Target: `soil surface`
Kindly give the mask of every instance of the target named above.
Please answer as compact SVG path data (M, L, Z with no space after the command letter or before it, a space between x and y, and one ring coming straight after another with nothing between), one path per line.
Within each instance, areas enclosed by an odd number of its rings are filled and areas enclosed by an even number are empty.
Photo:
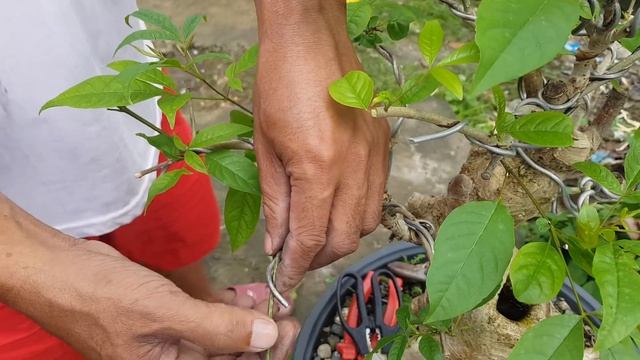
M407 121L402 129L394 153L394 160L388 187L391 195L403 204L414 191L434 195L445 194L450 179L457 174L469 151L469 146L462 136L453 136L446 139L419 145L408 145L407 137L434 132L434 127L420 123ZM253 0L223 0L209 1L187 0L138 0L140 7L156 9L168 14L179 23L187 16L194 14L206 14L209 21L200 27L195 40L195 47L201 51L228 51L235 57L256 42L257 38ZM233 284L264 281L268 258L263 254L264 220L261 220L258 231L244 248L232 254L229 246L228 237L223 227L222 240L218 248L205 259L211 280L218 288ZM363 239L357 252L329 266L309 273L297 291L295 316L303 321L322 292L347 267L368 254L382 248L388 241L389 232L379 226L377 231ZM216 122L228 122L228 112L233 108L219 102L193 101L193 111L198 129ZM414 45L405 42L395 49L406 65L416 66L415 59L419 58ZM422 109L452 116L447 104L439 100L434 100L421 105ZM207 64L205 71L215 81L222 81L224 69L215 64ZM247 106L251 105L250 85L236 99ZM214 182L220 206L224 206L225 190L221 185ZM183 86L192 88L195 84L184 78L177 78Z

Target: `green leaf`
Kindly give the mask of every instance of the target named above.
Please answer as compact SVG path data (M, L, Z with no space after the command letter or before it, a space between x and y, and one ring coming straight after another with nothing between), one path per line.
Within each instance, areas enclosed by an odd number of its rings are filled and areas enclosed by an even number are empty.
M125 85L124 90L124 95L128 98L130 97L131 85L136 79L151 70L162 66L163 62L159 61L160 62L141 63L137 63L127 67L122 70L117 76L115 80L121 82Z
M402 86L402 91L400 97L401 102L406 105L420 102L433 94L438 89L439 85L438 81L429 73L422 72L408 79Z
M506 99L504 93L504 92L500 86L493 86L492 91L496 108L498 115L498 116L503 115L506 111Z
M229 87L235 90L239 91L243 91L242 83L238 76L242 73L256 66L258 57L259 51L258 45L256 44L246 50L236 62L229 65L225 71L225 75L228 81Z
M176 89L177 86L173 79L167 75L159 69L155 67L149 67L148 70L138 74L137 79L143 81L163 86L172 89ZM120 73L131 66L134 66L141 63L131 60L118 60L120 61L115 61L107 65L110 68Z
M620 342L614 346L610 348L600 352L600 360L637 360L639 355L638 348L635 344L640 344L640 335L637 330L633 332L635 336L629 336L625 338Z
M475 42L471 42L464 45L458 49L451 53L438 63L438 66L448 66L466 64L472 63L476 63L480 61L480 52L478 47Z
M573 122L571 118L561 112L553 111L545 111L532 113L521 117L509 124L505 130L515 138L530 144L548 147L565 147L573 144Z
M253 129L254 124L254 120L253 116L243 111L235 110L231 110L229 116L230 114L230 121L231 123L243 125L249 128ZM247 130L247 131L237 135L243 137L253 137L253 130Z
M616 240L616 234L614 230L610 229L603 229L600 231L600 235L607 241L611 242Z
M364 2L357 2L353 3L349 3L347 6L347 27L349 38L352 39L358 36L366 29L373 12L372 8L368 3Z
M191 100L191 93L187 92L187 93L176 95L166 93L158 99L158 106L167 117L169 123L171 128L173 129L175 122L176 113L183 107Z
M580 2L580 16L585 19L592 19L593 17L593 13L589 4L586 0L579 0Z
M443 67L438 66L431 68L430 73L435 79L455 96L460 100L463 98L463 87L458 75L450 71Z
M640 256L640 240L619 240L614 243L619 246L620 246L625 250L635 255L636 256Z
M620 43L628 50L632 52L634 52L639 46L640 48L640 32L638 32L635 37L631 38L624 38L620 40Z
M400 307L396 312L398 325L399 325L401 329L406 330L409 328L410 324L411 311L409 303L405 303L400 306Z
M535 220L535 222L537 231L542 234L547 233L550 229L550 221L545 218L540 217Z
M230 236L230 242L232 251L234 252L244 245L251 237L254 233L259 220L261 205L261 196L255 194L240 191L230 188L226 197L224 211L224 218L225 226Z
M177 148L175 143L172 137L165 134L160 134L153 136L148 136L143 133L139 133L135 135L143 138L152 146L156 148L162 152L166 157L173 160L177 160L181 158L182 152Z
M53 99L49 100L39 111L54 107L64 106L87 109L92 108L106 108L122 106L126 106L146 100L164 94L163 90L146 82L142 81L136 80L131 83L129 94L129 100L125 95L125 90L126 84L116 80L114 75L103 75L90 78L66 90Z
M574 164L575 168L591 178L604 187L614 193L620 195L623 193L620 183L617 179L614 174L605 167L599 164L594 163L590 161L585 161Z
M600 219L597 211L592 205L585 204L580 210L576 220L576 233L580 246L586 249L590 249L594 248L598 245L600 224Z
M145 210L149 206L154 198L158 195L167 191L177 184L180 178L184 175L191 174L190 172L184 169L179 169L175 170L166 172L155 179L151 186L150 186L145 206Z
M558 293L562 286L565 275L564 259L554 246L547 242L532 242L523 246L518 252L511 265L510 276L515 297L521 302L529 304L539 304L547 302L553 299Z
M406 335L402 333L396 333L396 334L389 336L384 337L379 340L376 345L374 349L370 352L369 352L365 358L366 359L370 360L372 358L373 354L377 353L385 347L395 341L400 337L404 337Z
M633 191L638 183L640 183L640 131L636 131L634 137L635 141L630 141L630 146L624 160L625 178L627 183L626 188L627 191Z
M190 65L195 64L199 64L206 61L221 61L228 62L233 61L231 57L228 53L222 52L206 52L208 53L203 53L196 56L192 58Z
M123 47L132 43L136 41L146 40L153 41L165 40L170 41L179 41L179 37L175 35L163 30L149 29L139 30L134 32L129 35L119 44L114 52L114 55Z
M179 136L175 135L172 138L174 144L176 148L182 151L188 150L186 149L188 148L187 146L182 140Z
M600 294L599 289L594 280L590 280L588 281L582 285L583 289L589 293L594 299L600 303L602 303L602 299Z
M553 60L564 45L577 22L580 9L579 1L573 0L483 0L478 8L476 42L481 52L480 61L473 83L473 94L477 94L495 85L514 79L546 64Z
M567 263L568 273L569 273L576 284L581 285L585 284L589 279L589 274L586 273L575 261L571 260Z
M632 193L628 194L627 194L622 197L622 201L631 204L640 204L640 191Z
M199 172L207 174L208 173L207 168L204 162L200 156L199 155L192 151L186 151L184 154L184 159L187 164L195 170Z
M219 143L233 139L252 130L252 129L246 126L235 123L218 123L220 124L215 124L201 130L197 133L190 145L191 148L206 148Z
M149 9L140 9L130 14L125 17L125 23L130 27L130 17L134 17L139 19L143 21L147 26L153 25L167 32L176 36L179 36L179 32L177 28L173 23L170 18L166 15Z
M416 20L415 14L404 5L392 3L387 3L389 4L382 5L384 10L390 15L387 24L387 30L389 37L393 40L400 40L406 37L409 32L411 23Z
M329 92L332 98L337 102L343 105L367 110L373 99L373 92L374 84L372 79L365 72L357 70L359 71L350 71L343 77L333 82L329 87Z
M389 37L393 40L400 40L404 38L408 35L410 28L410 23L403 22L397 21L392 21L387 24L387 30Z
M424 359L433 360L444 360L444 358L441 349L440 344L429 335L421 336L418 346L420 352Z
M601 351L612 347L631 333L640 323L640 275L635 269L634 257L626 254L612 243L608 243L597 248L593 262L593 271L595 279L600 291L603 302L603 320L599 329L595 348Z
M182 25L182 29L181 33L184 40L188 40L193 34L199 25L203 22L207 22L207 17L203 15L192 15L187 17Z
M480 202L471 202L461 206L452 211L440 227L436 241L434 258L427 276L427 289L430 300L430 310L428 319L430 323L455 317L473 308L487 297L501 282L511 258L515 240L513 219L505 206L496 202L484 201Z
M375 95L370 106L372 107L376 107L382 104L385 108L394 105L401 105L400 98L401 95L400 92L394 89L393 91L389 90L384 90L380 92Z
M578 239L574 236L564 236L563 239L568 245L568 249L571 259L578 265L586 272L591 276L593 274L592 270L593 254L591 250L584 249L580 244Z
M419 49L429 65L433 64L442 47L444 40L444 33L440 23L436 20L432 20L426 22L419 36Z
M582 359L584 350L583 345L584 340L583 335L583 326L581 317L573 314L565 314L544 319L526 332L521 338L509 356L507 360L575 360Z
M391 346L387 355L387 360L401 360L408 344L408 338L405 336L400 336L393 342Z
M209 174L215 177L224 184L231 188L241 191L251 193L257 195L261 195L257 168L254 163L243 155L227 150L223 150L209 153L204 157L208 168Z

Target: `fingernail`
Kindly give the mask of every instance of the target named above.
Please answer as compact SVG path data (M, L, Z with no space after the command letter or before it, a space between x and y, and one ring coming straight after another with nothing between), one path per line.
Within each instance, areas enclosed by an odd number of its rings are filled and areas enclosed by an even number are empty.
M270 348L274 345L277 340L278 336L278 330L276 324L272 321L260 319L253 320L251 341L250 346L256 351L263 351Z
M269 233L266 233L265 238L265 252L269 255L273 255L273 244L272 239Z

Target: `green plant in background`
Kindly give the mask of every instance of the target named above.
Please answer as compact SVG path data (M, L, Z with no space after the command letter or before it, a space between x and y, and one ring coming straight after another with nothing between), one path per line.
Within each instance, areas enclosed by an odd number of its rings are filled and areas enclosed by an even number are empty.
M640 241L630 239L639 232L629 226L629 219L637 219L640 212L640 131L636 131L625 158L623 179L601 165L589 161L576 163L575 168L610 193L614 202L579 205L575 213L551 214L543 209L514 169L502 159L503 167L518 183L538 210L538 220L529 226L529 239L512 259L514 244L514 220L501 200L470 202L453 210L440 226L427 278L428 306L416 314L406 304L397 312L401 333L379 341L376 351L391 344L387 359L401 359L407 346L416 342L425 359L442 359L445 349L436 341L438 333L451 330L451 321L484 304L500 290L505 274L509 276L516 299L525 304L543 304L555 299L567 276L576 295L576 281L584 285L602 301L604 307L598 314L586 313L578 298L579 313L549 317L531 328L514 348L508 359L582 359L584 348L583 322L598 332L595 347L604 359L630 359L638 356L633 344L640 341L640 267L638 262ZM376 89L375 82L367 72L353 70L331 85L328 91L336 102L370 112L373 117L402 117L430 122L441 127L452 128L460 122L416 111L405 106L421 102L440 91L458 107L463 98L477 102L462 105L474 116L477 108L486 114L489 107L496 110L473 129L462 127L460 132L478 144L500 149L514 149L512 155L505 151L500 156L516 156L516 148L551 149L571 148L578 130L566 107L542 106L542 111L510 111L502 87L513 89L512 80L533 74L556 58L579 22L599 15L602 10L609 15L617 1L591 2L576 0L547 1L543 0L482 0L477 11L475 39L447 54L442 54L446 35L438 21L414 15L422 27L415 43L423 58L424 68L410 72L407 81ZM371 0L349 5L349 28L355 44L389 52L383 47L408 35L413 19L384 2ZM465 16L472 8L469 1L441 1ZM624 39L612 26L609 34L632 51L637 47L635 39ZM578 99L589 85L587 80L580 89L562 88ZM625 30L633 18L629 10L616 28ZM602 318L599 330L591 323L590 316ZM591 61L596 57L581 59L586 54L578 53L578 62ZM474 71L461 70L459 65L477 66ZM386 29L379 13L389 14ZM627 69L638 56L633 54L626 62ZM473 79L463 86L467 74L473 72ZM490 88L493 95L493 105L485 94ZM589 29L593 42L602 41ZM406 11L415 13L415 7L405 6Z
M151 169L144 170L138 175L143 176L159 170L160 174L150 187L147 202L147 207L157 195L167 191L177 183L182 176L187 176L195 171L211 175L229 188L225 203L224 215L225 225L231 239L231 246L234 251L242 246L253 234L258 223L261 206L261 195L256 164L252 149L253 119L251 111L228 96L229 90L243 91L242 74L256 65L258 46L251 47L234 62L229 54L220 52L210 52L192 56L189 51L197 27L207 20L204 16L197 15L188 17L181 26L174 24L168 16L151 10L140 9L127 16L125 22L134 17L144 21L148 29L135 31L126 37L117 47L115 52L126 46L130 46L153 61L139 62L128 60L115 61L107 66L117 73L110 75L101 75L86 80L70 88L45 104L40 111L54 107L65 106L84 109L99 108L125 113L154 130L158 134L151 136L138 134L163 153L169 160ZM147 100L157 101L158 106L166 115L173 129L177 111L186 106L195 96L200 100L226 101L236 106L239 110L232 110L229 123L216 124L198 131L189 144L183 143L178 136L170 135L133 111L128 106ZM188 91L177 93L178 88L174 81L160 69L171 68L185 73L203 83L213 95L195 95ZM228 89L218 89L205 78L197 65L207 61L215 61L228 63L225 73ZM136 46L142 40L160 40L173 45L180 57L168 58L150 46ZM190 168L167 171L168 166L183 160Z

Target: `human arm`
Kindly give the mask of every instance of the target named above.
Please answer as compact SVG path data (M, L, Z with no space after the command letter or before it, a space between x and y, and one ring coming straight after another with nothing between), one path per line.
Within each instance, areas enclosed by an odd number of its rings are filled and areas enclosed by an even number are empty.
M196 300L188 296L163 277L126 259L111 247L99 242L71 238L41 223L0 194L0 292L0 301L26 314L50 332L66 341L88 358L118 359L135 357L143 359L176 358L195 351L206 357L205 350L214 353L232 353L246 351L261 351L273 345L278 335L275 322L256 311Z
M354 251L358 246L360 237L373 231L379 223L387 170L389 131L386 121L371 118L365 111L345 107L334 102L328 95L328 86L349 71L359 69L360 65L346 32L346 5L344 0L255 0L258 18L260 49L254 107L255 123L255 142L263 194L267 233L265 248L271 255L281 250L283 258L277 276L278 288L283 291L293 288L308 270L326 265Z

